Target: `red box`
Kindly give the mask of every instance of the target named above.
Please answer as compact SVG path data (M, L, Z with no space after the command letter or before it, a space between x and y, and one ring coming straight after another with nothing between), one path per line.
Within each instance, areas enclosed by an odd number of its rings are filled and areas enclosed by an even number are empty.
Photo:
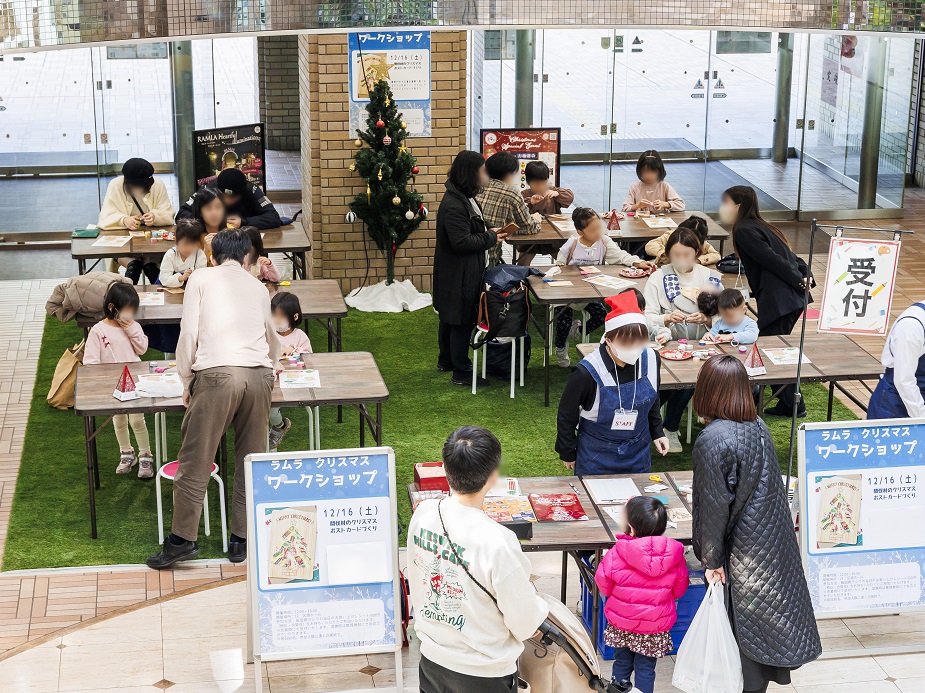
M414 465L414 479L420 491L440 491L449 492L449 488L442 462L430 462L426 463L418 463Z

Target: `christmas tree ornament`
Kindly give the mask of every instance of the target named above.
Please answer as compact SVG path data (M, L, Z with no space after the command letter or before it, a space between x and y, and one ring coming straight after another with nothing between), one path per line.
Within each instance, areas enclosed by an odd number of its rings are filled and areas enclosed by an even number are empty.
M138 399L138 395L134 379L129 370L128 366L125 366L114 391L113 396L120 401L125 401ZM108 341L104 336L104 345L109 346Z
M345 217L346 222L351 224L355 223L355 222L357 218L356 214L351 210L352 211L348 211Z
M391 104L391 100L389 96L386 96L384 103L386 107L389 107Z
M419 167L417 166L413 166L411 169L411 173L415 175L417 175L419 172Z
M406 130L407 128L407 127L406 123L402 121L400 124L400 128L403 130Z
M404 143L402 143L399 148L399 152L402 153L403 153L407 152L407 148Z
M413 211L413 210L410 209L405 212L405 218L412 221L415 215Z
M359 137L354 140L354 145L359 148L360 147L361 147L363 143L361 139Z
M381 129L385 127L385 122L381 119L381 115L378 120L376 122L376 127Z
M425 207L422 202L419 207L419 213L422 219L426 218L428 214L428 211L426 207Z
M371 189L369 184L368 182L366 192L367 199L367 203L368 205L371 201Z
M387 146L391 145L392 141L392 138L388 135L387 135L383 137L383 143L386 147Z
M384 180L383 179L382 165L380 165L377 175L377 179L380 181Z
M402 201L401 202L401 198L397 195L392 198L392 204L396 206L400 206Z
M352 172L356 170L356 166L355 163L351 163L348 167L348 169Z

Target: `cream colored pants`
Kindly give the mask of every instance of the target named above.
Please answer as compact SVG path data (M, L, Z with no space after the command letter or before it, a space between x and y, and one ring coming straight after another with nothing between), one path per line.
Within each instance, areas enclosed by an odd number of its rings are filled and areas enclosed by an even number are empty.
M145 421L144 414L123 414L113 416L113 424L116 436L121 452L125 452L133 450L128 429L130 423L135 436L139 453L150 453L150 445L149 436Z

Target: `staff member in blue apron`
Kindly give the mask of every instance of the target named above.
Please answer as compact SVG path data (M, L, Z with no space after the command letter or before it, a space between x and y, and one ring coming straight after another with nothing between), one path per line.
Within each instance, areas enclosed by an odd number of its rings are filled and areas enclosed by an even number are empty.
M604 299L611 309L605 321L605 333L600 348L581 361L572 373L561 398L558 410L556 450L566 467L574 470L576 475L647 473L651 470L651 444L664 456L668 451L668 441L663 432L658 391L660 360L658 354L648 346L649 336L647 324L634 293L628 292Z
M925 417L925 345L925 301L914 304L904 311L894 323L887 338L880 360L886 370L870 399L867 415L868 419L907 418L918 418Z

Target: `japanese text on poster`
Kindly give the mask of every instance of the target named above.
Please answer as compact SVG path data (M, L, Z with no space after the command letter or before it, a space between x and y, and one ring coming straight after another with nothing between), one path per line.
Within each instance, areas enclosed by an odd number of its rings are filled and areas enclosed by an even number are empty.
M480 132L481 152L486 159L495 153L505 151L514 155L520 162L519 186L521 191L527 188L524 172L525 166L532 161L538 160L544 162L550 170L550 185L559 186L559 177L561 129L555 128L537 129L484 129Z
M213 181L223 169L237 168L244 172L249 182L266 189L266 176L265 167L266 155L265 128L262 123L193 131L193 146L194 168L197 188Z
M925 419L899 419L891 420L812 423L801 426L799 445L800 471L801 546L808 584L817 618L894 613L907 609L925 608L922 577L925 566L925 524L919 520L925 513L925 476Z
M277 453L248 456L247 477L249 607L252 611L254 652L264 659L288 659L366 652L395 652L396 641L397 545L394 457L390 448Z
M833 237L831 241L818 329L822 331L875 335L885 335L887 330L898 262L900 241L878 241Z
M391 88L396 105L411 137L431 136L431 57L430 31L374 31L348 34L349 62L349 121L351 138L357 129L365 129L367 116L366 107L369 101L369 89L380 80L386 80Z

